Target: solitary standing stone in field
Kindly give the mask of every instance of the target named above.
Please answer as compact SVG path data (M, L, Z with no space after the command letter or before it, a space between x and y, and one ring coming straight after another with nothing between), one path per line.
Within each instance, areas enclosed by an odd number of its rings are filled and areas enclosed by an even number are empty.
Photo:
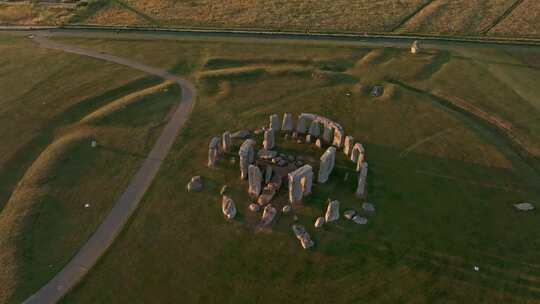
M420 52L419 42L420 41L416 40L412 43L411 48L411 52L412 54L416 54Z
M270 129L271 130L266 130L264 134L264 138L263 145L264 149L268 151L269 150L273 149L275 145L275 141L274 130Z
M331 200L328 204L325 216L325 222L329 223L330 222L338 220L340 215L339 214L339 210L340 202L336 200L332 201Z
M279 118L277 114L272 114L270 117L270 124L269 128L274 131L279 131L280 129L280 127Z
M213 137L209 145L208 158L208 167L212 168L216 166L219 155L220 142L220 138L218 137Z
M253 146L257 143L252 139L248 139L244 141L239 150L240 163L241 177L242 179L246 179L248 176L248 171L249 165L251 165L254 161L254 150Z
M332 127L326 126L325 126L323 130L323 135L322 137L324 142L327 143L331 143L333 139L333 131Z
M312 122L309 129L309 134L314 138L318 138L320 135L320 126L319 122L315 121L312 121Z
M368 169L368 164L366 161L363 166L361 171L358 176L358 183L357 185L356 196L360 198L364 198L366 195L366 184Z
M300 113L297 123L297 133L301 133L302 134L306 133L306 117L301 114Z
M187 186L187 190L190 192L196 192L201 191L203 186L201 177L199 176L194 176L188 184Z
M224 195L222 199L222 211L226 218L229 220L233 219L235 216L237 211L236 210L235 204L233 200L229 197L225 195Z
M228 131L227 131L223 133L222 138L222 147L223 151L227 152L230 151L232 144L231 137L231 133Z
M289 184L289 200L291 204L297 202L301 201L304 196L311 194L312 180L313 176L312 167L309 165L305 165L300 168L288 174Z
M345 137L344 146L344 154L348 156L350 156L351 153L353 148L354 142L354 138L351 136L347 136Z
M262 174L258 166L253 165L249 165L248 174L248 178L249 188L248 192L251 197L256 198L258 197L261 192L262 178Z
M293 129L293 124L292 115L289 113L285 113L283 117L282 128L283 131L287 132L291 132Z
M327 149L320 159L320 165L318 177L318 182L320 183L326 183L335 165L335 160L336 148L332 146Z
M292 228L295 235L297 239L301 242L301 245L305 250L314 246L314 242L311 240L310 236L302 225L295 224Z

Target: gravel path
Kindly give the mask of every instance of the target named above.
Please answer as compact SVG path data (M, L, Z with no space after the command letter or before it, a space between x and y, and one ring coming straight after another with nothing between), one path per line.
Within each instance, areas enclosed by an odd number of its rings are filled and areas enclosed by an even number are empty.
M182 87L182 98L178 107L164 128L149 154L130 182L128 186L105 219L91 237L64 268L50 281L32 296L25 301L25 303L56 303L74 287L87 273L110 246L122 230L130 217L136 209L145 193L151 184L159 169L162 162L165 158L192 109L196 93L195 87L188 80L169 73L165 70L152 67L126 59L107 54L54 42L43 36L38 35L33 38L41 47L82 55L127 66L154 75L177 82Z

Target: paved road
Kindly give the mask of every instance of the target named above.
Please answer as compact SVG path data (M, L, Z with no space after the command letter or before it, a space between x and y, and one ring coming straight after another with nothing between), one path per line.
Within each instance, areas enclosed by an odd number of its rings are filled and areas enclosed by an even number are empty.
M110 246L121 231L137 207L160 167L192 109L196 93L195 87L185 79L171 74L164 70L152 67L122 58L90 50L83 49L51 41L42 36L37 36L33 39L42 47L53 49L95 58L123 65L170 80L176 81L182 88L182 99L177 109L166 125L151 151L140 168L130 182L127 188L115 204L113 208L92 236L67 265L50 281L37 292L25 301L25 303L56 303L83 278Z

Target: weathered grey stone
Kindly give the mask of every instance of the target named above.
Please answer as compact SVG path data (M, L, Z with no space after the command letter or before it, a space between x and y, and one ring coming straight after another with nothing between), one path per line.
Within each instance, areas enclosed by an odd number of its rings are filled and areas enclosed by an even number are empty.
M261 220L261 226L268 226L273 220L277 212L276 208L271 205L272 204L267 204L263 210L263 214Z
M209 146L208 155L208 167L212 168L216 166L219 157L220 149L219 151L220 145L220 138L218 137L213 137L210 142Z
M236 209L234 201L229 197L227 195L223 195L222 200L222 211L225 217L230 220L234 218L237 212Z
M366 184L368 169L368 164L369 163L365 162L360 173L358 175L358 182L357 186L356 195L358 198L362 198L366 197Z
M231 138L236 139L245 139L250 136L250 131L248 130L241 130L236 132L232 134L231 133Z
M344 146L344 150L343 150L345 155L350 156L354 145L354 140L353 136L347 136L345 137Z
M314 246L314 243L305 229L304 226L297 224L292 225L293 232L298 240L300 241L301 245L304 249L308 249Z
M290 162L294 162L295 158L295 156L293 155L287 155L287 160Z
M253 203L252 202L249 206L249 210L253 212L259 212L260 210L260 205Z
M311 194L312 181L313 175L312 167L308 165L305 165L288 174L289 186L288 185L289 195L289 199L290 203L300 202L304 196Z
M311 136L316 138L320 136L321 131L320 130L320 123L316 121L312 121L312 122L309 129L309 133Z
M232 147L231 133L228 131L227 131L223 133L222 138L222 150L226 152L229 152Z
M296 131L298 132L296 133L300 133L302 134L306 133L307 129L306 125L307 121L306 117L302 114L300 114L298 118Z
M272 167L269 165L267 165L265 169L265 176L264 180L265 184L268 184L271 180L273 172Z
M292 115L289 113L284 113L283 117L282 128L283 131L289 132L293 130L293 122Z
M327 149L323 154L320 159L320 166L318 176L318 182L320 183L326 183L335 165L335 160L336 148L332 146Z
M269 128L274 131L279 131L280 129L280 125L279 118L277 114L272 114L271 116L270 114L270 119Z
M356 211L354 210L348 210L344 212L344 217L349 220L353 220L351 219L356 215Z
M258 198L257 200L257 204L264 206L271 202L276 193L276 190L272 188L266 187L265 187L261 194Z
M351 220L357 224L363 225L367 224L368 221L367 218L362 217L358 215L354 216Z
M203 186L202 180L200 176L193 176L190 181L187 185L187 190L190 192L197 192L202 190Z
M324 217L318 217L315 222L314 225L315 228L320 228L324 225L325 221Z
M338 148L341 148L343 145L343 140L344 134L342 130L334 128L333 139L332 144Z
M352 151L350 157L351 157L351 161L352 161L356 164L357 162L362 161L362 163L364 159L364 155L365 151L363 145L359 143L357 143L353 146Z
M248 177L248 173L249 165L253 164L254 160L254 147L256 143L254 139L248 139L244 141L239 150L240 164L241 177L242 179L246 179Z
M365 159L362 155L358 160L356 164L356 172L361 172L362 169L365 164L366 164Z
M323 129L323 133L322 138L325 143L332 143L333 139L333 132L334 134L333 128L329 126L325 126Z
M275 144L275 138L274 131L271 129L265 131L264 136L263 146L265 150L271 150L274 148Z
M372 213L375 212L375 208L373 204L367 202L362 204L362 208L364 211Z
M260 159L269 160L276 157L278 153L277 152L277 151L272 150L268 150L262 149L258 151L257 154Z
M300 167L304 165L304 162L300 160L296 160L298 161L295 161L295 165L296 167Z
M518 203L513 205L517 210L522 211L531 211L535 209L535 206L530 203L522 202L524 203Z
M325 222L327 223L335 221L339 219L340 215L339 210L340 202L336 200L332 201L329 201L326 212L325 217Z
M321 148L323 148L323 144L321 140L319 139L317 139L315 143L316 147Z
M306 135L306 137L305 142L309 144L312 142L312 136L313 135L310 134Z
M285 205L284 207L283 205L282 212L285 214L289 213L292 210L292 206L290 205Z
M248 178L249 188L248 192L251 197L257 198L261 192L262 184L262 174L258 166L253 165L249 165L248 172Z

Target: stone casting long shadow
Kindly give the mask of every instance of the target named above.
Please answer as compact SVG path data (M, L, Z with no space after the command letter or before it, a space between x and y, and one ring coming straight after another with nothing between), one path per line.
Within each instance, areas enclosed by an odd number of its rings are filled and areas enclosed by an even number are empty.
M162 162L166 157L180 130L185 123L192 109L196 94L196 90L192 83L185 79L172 74L164 70L100 52L70 46L52 41L38 34L34 39L41 47L77 54L115 63L127 66L169 80L177 82L182 87L182 96L180 104L164 128L149 154L130 182L128 186L105 219L91 237L64 268L50 281L33 295L27 299L24 303L56 303L74 287L88 272L111 245L137 207L158 171Z

